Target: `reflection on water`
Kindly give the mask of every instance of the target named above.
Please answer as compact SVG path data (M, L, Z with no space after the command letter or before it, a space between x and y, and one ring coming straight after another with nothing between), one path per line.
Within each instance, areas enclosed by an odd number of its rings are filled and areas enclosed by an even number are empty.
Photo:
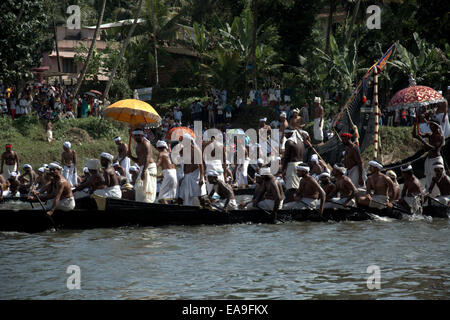
M447 220L435 219L431 221L422 220L408 221L374 221L331 223L288 223L273 225L185 226L153 228L130 228L48 232L32 235L13 232L0 232L0 299L7 299L382 299L449 299L449 237ZM69 265L78 265L81 269L81 290L67 290L66 283L68 276L66 270ZM366 285L368 265L378 265L381 271L381 290L369 290Z

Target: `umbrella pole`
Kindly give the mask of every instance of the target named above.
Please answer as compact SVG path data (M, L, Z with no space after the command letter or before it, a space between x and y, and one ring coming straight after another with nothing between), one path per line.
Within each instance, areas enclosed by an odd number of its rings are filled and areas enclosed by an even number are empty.
M380 113L378 103L378 69L376 66L374 69L374 94L373 92L374 97L375 117L375 132L374 145L374 149L373 160L377 160L378 158L379 135L379 119Z
M131 140L133 127L130 125L129 134L129 140L128 149L131 154Z

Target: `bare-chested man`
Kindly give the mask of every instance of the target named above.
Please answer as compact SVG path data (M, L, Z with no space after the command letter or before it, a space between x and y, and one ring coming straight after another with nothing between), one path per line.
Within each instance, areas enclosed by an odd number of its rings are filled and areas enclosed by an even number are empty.
M445 101L438 104L438 108L436 112L436 117L441 126L444 137L445 138L449 137L450 135L450 124L448 114L448 103L449 102Z
M319 174L317 178L318 181L320 185L325 192L326 196L326 201L328 201L332 200L332 198L336 191L336 186L335 184L331 182L331 177L329 173L328 172L324 172L320 174ZM328 203L324 204L327 205L327 204Z
M102 189L94 190L94 195L96 195L104 198L121 199L122 195L121 189L119 183L119 178L115 172L115 168L110 165L113 160L114 156L108 153L104 152L100 156L100 160L103 171L103 175L106 187L106 188Z
M33 188L33 192L34 190L38 191L45 186L50 183L51 179L50 175L49 174L48 168L44 167L40 167L37 172L37 177L35 181L35 184Z
M156 165L161 168L163 179L160 189L158 197L158 201L164 204L168 204L168 201L176 200L177 194L177 189L178 185L177 176L176 166L172 162L170 155L168 151L168 146L166 142L161 140L157 142L156 146L159 153Z
M263 179L260 174L256 173L255 176L255 187L254 192L252 198L252 200L245 203L239 205L239 208L242 209L246 208L247 209L256 209L257 207L257 199L265 200L264 199L264 198L262 194L261 194L264 187L263 184Z
M394 185L392 181L389 177L384 174L380 172L383 168L381 164L373 160L369 162L369 167L372 174L368 178L366 182L366 196L359 199L358 204L362 206L367 206L373 208L380 209L384 209L387 207L392 205L389 196L393 191ZM374 193L370 194L373 189Z
M86 179L73 190L75 194L74 195L76 199L82 198L88 196L93 193L97 190L101 190L107 188L107 183L106 183L104 175L100 173L98 169L99 167L99 163L98 159L91 159L87 161L87 166L89 173Z
M153 157L152 147L149 141L144 136L144 131L141 129L137 129L132 132L134 140L137 142L136 151L137 157L132 156L130 148L128 151L128 157L139 165L140 169L140 174L135 183L135 195L136 201L150 203L154 203L156 199L157 183L157 169Z
M285 131L286 140L284 157L282 163L282 167L283 177L285 182L286 194L286 198L284 202L287 203L293 201L293 196L296 190L298 189L300 181L300 177L296 173L296 166L302 162L305 149L302 139L298 138L296 130L288 128Z
M271 135L271 126L266 123L267 119L268 118L262 118L259 120L259 124L258 131L259 132L263 129L267 130L267 134L266 135L268 139Z
M324 110L322 106L321 105L321 98L319 97L315 97L314 100L314 141L315 139L317 143L319 143L323 142L324 137L323 132L323 124L324 126L323 120Z
M256 207L260 209L272 211L274 215L274 219L276 219L278 211L282 208L284 195L282 186L280 182L272 175L270 168L262 168L260 171L263 181L261 191L256 199Z
M128 149L128 147L126 143L122 142L121 137L120 138L119 136L114 138L114 140L117 146L118 150L118 154L117 161L124 170L124 175L130 182L131 180L131 176L129 172L130 163L130 159L127 155Z
M286 112L281 112L280 117L280 124L279 128L280 140L280 154L283 155L285 151L285 141L286 143L285 131L289 126L289 124L285 117L287 117Z
M0 175L0 199L3 199L4 193L8 189L9 183L3 176L4 175Z
M361 155L359 148L356 144L352 143L351 140L352 134L348 133L342 133L341 138L342 142L345 147L345 156L344 163L347 169L347 175L355 186L357 188L364 188L365 186L366 173L363 167Z
M18 156L16 152L12 150L12 144L6 144L5 147L6 151L2 154L1 161L1 166L0 171L6 180L7 179L9 178L11 173L14 172L18 172L19 161Z
M420 132L417 136L415 129L413 132L413 137L417 138L423 145L425 151L428 151L428 155L425 161L425 169L426 187L427 191L431 184L433 176L434 178L433 164L437 162L443 163L443 159L441 155L441 149L444 144L444 138L441 127L437 122L433 121L428 121L431 131L430 133L420 134ZM429 142L425 142L424 138L428 138Z
M283 206L283 209L306 209L315 210L319 204L318 212L323 215L323 210L326 198L326 193L315 179L309 174L310 169L307 163L301 163L296 167L297 175L301 177L300 183L298 188L295 193L294 197L294 201L287 204ZM320 206L319 203L319 198L320 200Z
M25 194L30 192L35 183L37 176L35 172L29 164L25 164L23 167L24 172L18 178L19 182L21 183L20 190L19 190L21 194Z
M432 182L428 191L430 194L435 184L439 188L440 194L436 199L441 205L446 206L450 205L450 178L444 170L444 167L442 163L435 163L434 166L435 177L432 180ZM431 203L432 198L429 198L429 206ZM434 200L433 206L437 204Z
M303 128L305 125L305 123L303 119L300 115L300 110L297 108L293 110L293 114L289 122L289 127L295 130Z
M335 192L332 197L340 195L332 200L335 206L330 206L339 208L351 206L352 207L356 205L356 197L358 192L356 187L352 182L350 178L346 176L346 169L343 164L339 163L334 165L332 172L333 175L336 179L336 183L335 181L336 187Z
M78 181L77 180L77 174L76 170L77 160L76 152L75 151L71 149L71 144L69 141L65 141L63 145L63 150L64 150L61 155L61 162L63 166L62 176L69 182L72 187L76 185Z
M208 201L215 204L214 206L224 210L226 212L229 210L237 210L237 205L232 187L228 184L218 179L219 173L215 171L211 170L206 172L206 175L209 182L213 187L211 191L208 196ZM218 193L220 200L215 201L213 198L214 193Z
M183 205L198 205L203 203L202 195L206 195L206 187L204 184L204 169L201 150L199 148L195 143L194 139L188 134L184 134L183 137L183 158L190 156L184 163L184 176L181 180L179 190L179 198L183 200ZM198 159L200 163L196 163L196 159ZM184 152L188 153L185 156Z
M401 189L399 184L397 180L397 176L395 172L391 170L387 170L386 175L393 181L394 187L393 191L389 196L390 200L391 198L394 203L394 201L398 201L400 198L401 193Z
M68 181L61 175L62 168L59 164L55 163L51 163L49 166L49 173L51 178L51 182L46 189L47 193L39 197L43 201L47 201L46 208L48 215L52 215L55 210L69 211L75 209L75 200L72 193L71 187ZM36 193L28 198L33 201L39 193L35 192ZM45 190L40 190L43 192Z
M405 207L409 210L414 214L421 214L422 212L423 197L421 184L418 178L414 176L413 171L411 165L401 167L402 176L404 180L403 188L401 194L401 198L399 201L400 204Z

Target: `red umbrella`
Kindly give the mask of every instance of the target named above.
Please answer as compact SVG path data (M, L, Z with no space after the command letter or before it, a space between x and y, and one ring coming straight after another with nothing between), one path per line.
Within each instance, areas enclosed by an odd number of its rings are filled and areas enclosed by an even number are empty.
M425 86L416 85L408 87L397 92L394 96L390 101L388 105L388 110L394 110L412 108L426 106L432 104L440 103L445 101L444 97L435 90L429 87Z
M166 136L166 140L171 141L178 141L180 137L181 137L185 134L188 134L195 138L195 134L194 133L190 128L184 127L174 127L167 132Z
M102 95L102 93L96 90L92 90L88 91L91 92L100 96Z

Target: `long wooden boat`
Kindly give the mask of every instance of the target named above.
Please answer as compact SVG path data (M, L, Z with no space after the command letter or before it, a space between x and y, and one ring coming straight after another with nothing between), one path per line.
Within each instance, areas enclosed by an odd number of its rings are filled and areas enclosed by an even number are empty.
M110 228L133 226L195 225L217 225L243 223L275 223L273 216L262 210L233 210L226 213L220 211L192 206L153 204L144 203L126 200L104 199L104 203L100 204L93 199L89 198L82 201L77 201L77 207L70 212L57 211L50 217L41 210L0 210L0 231L15 231L32 233L45 231L53 228L58 229L77 229ZM374 218L373 214L379 216L402 220L403 214L395 209L378 210L354 208L350 210L340 209L325 209L322 216L311 210L280 210L278 214L278 222L301 221L313 221L317 222L332 221L357 221L370 220ZM449 213L445 210L431 208L423 214L447 218Z

